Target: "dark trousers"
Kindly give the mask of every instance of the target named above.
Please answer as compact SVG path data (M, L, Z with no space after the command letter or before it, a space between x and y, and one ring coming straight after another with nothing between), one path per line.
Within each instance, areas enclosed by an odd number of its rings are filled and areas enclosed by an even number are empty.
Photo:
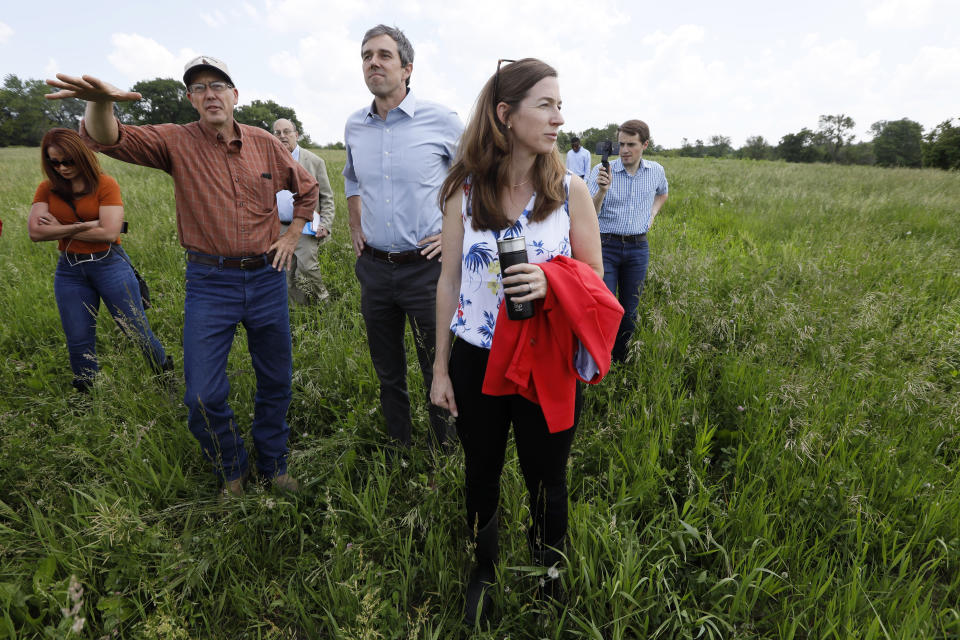
M577 385L574 422L573 428L551 434L540 406L518 395L490 396L481 392L490 351L457 339L452 348L449 369L459 415L456 423L458 435L465 453L465 485L467 519L470 530L482 528L496 512L499 500L501 475L509 432L512 424L519 464L530 497L532 522L528 535L535 548L560 545L567 532L567 500L566 467L582 405L581 387Z
M429 402L435 341L435 309L436 285L440 272L440 262L434 260L398 265L379 260L363 254L356 260L355 271L361 286L361 311L365 322L370 355L380 383L380 401L389 437L406 447L411 444L412 425L406 377L407 371L406 349L404 343L405 321L410 322L415 341L416 351L426 390L426 398L433 435L433 445L445 442L447 429L446 412Z

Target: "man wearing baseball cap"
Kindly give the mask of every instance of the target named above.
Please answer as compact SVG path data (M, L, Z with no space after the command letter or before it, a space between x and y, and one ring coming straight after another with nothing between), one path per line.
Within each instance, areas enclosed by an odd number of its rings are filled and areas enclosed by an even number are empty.
M297 491L298 483L287 471L287 443L289 428L285 418L291 395L292 359L285 274L304 224L311 219L318 199L318 183L269 132L235 122L232 114L239 95L226 63L210 56L198 56L185 65L183 80L200 120L186 125L169 124L134 126L120 124L113 114L113 102L141 100L140 93L123 91L92 76L75 77L61 74L47 83L60 90L47 96L51 99L74 97L88 101L79 132L90 147L122 161L165 170L174 180L178 237L186 252L186 293L183 335L185 402L189 410L188 425L221 481L221 497L241 496L248 471L248 457L235 416L227 401L230 388L225 368L238 323L243 323L257 383L252 430L259 473L280 490ZM281 236L275 194L284 189L294 193L291 232Z

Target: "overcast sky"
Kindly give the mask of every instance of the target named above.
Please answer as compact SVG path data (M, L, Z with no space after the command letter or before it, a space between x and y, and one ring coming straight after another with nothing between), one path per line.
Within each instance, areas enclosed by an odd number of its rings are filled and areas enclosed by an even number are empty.
M577 131L637 117L649 122L655 142L668 147L722 133L740 147L750 135L762 135L774 144L786 133L816 127L819 114L844 113L855 119L858 139L867 138L872 122L909 117L929 129L946 119L960 116L960 3L956 0L809 0L805 2L648 2L547 0L418 0L262 0L138 3L55 2L5 2L0 17L0 74L43 79L57 72L96 75L126 89L142 78L182 77L183 63L198 53L226 60L244 103L267 98L294 108L315 143L342 141L345 118L372 100L362 79L359 51L363 33L378 22L403 28L416 50L411 86L420 98L441 102L457 110L465 121L482 83L494 72L498 58L538 57L558 68L566 131Z

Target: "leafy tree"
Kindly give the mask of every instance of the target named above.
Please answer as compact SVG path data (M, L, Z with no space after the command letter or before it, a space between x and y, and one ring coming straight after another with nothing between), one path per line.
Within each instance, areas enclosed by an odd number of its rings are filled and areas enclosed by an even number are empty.
M585 148L592 153L596 150L596 144L604 140L609 140L615 143L617 140L617 133L619 125L612 123L601 129L595 128L589 128L585 130L580 134L581 142L581 146Z
M839 155L839 163L846 164L866 165L868 166L876 164L876 159L872 142L859 142L845 145L842 149Z
M759 136L751 136L747 138L744 146L737 150L737 156L741 158L745 158L757 160L766 159L771 159L774 155L774 150L772 146L768 144L764 137Z
M280 105L272 100L263 101L255 100L249 104L237 107L234 114L234 118L238 122L272 131L271 127L274 121L281 118L290 120L301 134L301 143L306 145L309 139L304 133L302 124L297 117L294 109Z
M186 89L182 82L171 78L158 78L151 80L145 80L135 83L131 90L142 94L143 99L135 102L127 102L119 104L120 117L123 122L137 125L170 123L185 124L198 120L198 114L188 99Z
M960 170L960 126L954 126L951 120L946 120L935 127L925 138L923 153L924 165L944 169Z
M777 155L782 159L788 162L803 162L807 163L817 161L821 155L819 150L816 146L816 135L809 128L804 128L794 134L787 134L782 137L777 148Z
M919 123L904 118L896 121L877 121L871 127L871 131L874 135L873 141L874 153L877 164L884 166L920 167L922 163L922 127Z
M43 81L34 79L21 80L15 75L8 73L0 90L0 146L22 145L29 146L39 146L43 136L48 129L59 126L76 129L85 107L84 102L73 99L52 101L43 98L51 90Z
M855 137L851 131L855 125L854 119L843 114L835 115L820 115L818 129L830 157L834 162L838 160L841 148L846 144L851 143Z
M715 157L723 157L731 153L733 150L730 137L719 135L710 136L710 143L708 147L706 147L704 152L706 156Z
M78 130L80 122L83 116L86 106L86 102L75 98L54 100L43 99L46 106L46 111L54 126ZM51 89L44 81L42 90L44 94L48 93Z

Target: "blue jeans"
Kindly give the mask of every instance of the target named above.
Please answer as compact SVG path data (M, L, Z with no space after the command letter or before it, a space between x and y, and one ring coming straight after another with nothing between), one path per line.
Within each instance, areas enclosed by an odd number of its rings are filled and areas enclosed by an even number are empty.
M104 258L71 264L62 254L57 265L54 281L55 297L66 339L70 363L74 378L73 385L79 389L85 389L98 371L96 352L96 326L101 298L122 332L136 341L154 370L159 372L166 358L163 346L151 330L142 305L138 284L132 268L116 251L111 250Z
M271 478L286 472L287 442L290 429L285 419L291 396L292 358L285 274L268 265L254 270L224 268L188 262L186 270L186 293L183 335L185 391L184 401L189 410L188 425L220 479L228 481L247 475L248 458L235 416L227 401L230 387L226 367L238 324L242 323L247 333L247 344L256 378L254 417L251 430L257 452L257 468L262 475Z
M604 272L603 280L609 290L616 295L624 311L612 353L613 362L622 362L626 359L627 346L635 330L636 314L647 271L649 256L649 247L646 239L636 242L625 242L621 239L602 238L602 253Z

